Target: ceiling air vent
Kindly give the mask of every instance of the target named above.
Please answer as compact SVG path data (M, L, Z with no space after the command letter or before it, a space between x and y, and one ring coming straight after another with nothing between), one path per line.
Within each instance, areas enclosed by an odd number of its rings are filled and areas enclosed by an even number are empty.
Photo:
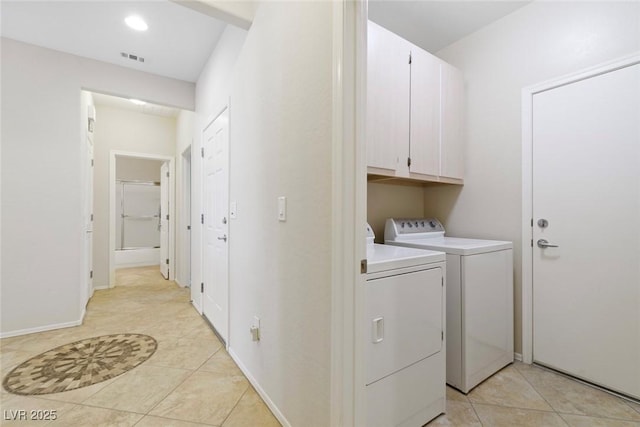
M145 60L144 58L137 55L132 54L124 52L121 52L121 56L124 58L127 58L134 61L141 62L145 62Z

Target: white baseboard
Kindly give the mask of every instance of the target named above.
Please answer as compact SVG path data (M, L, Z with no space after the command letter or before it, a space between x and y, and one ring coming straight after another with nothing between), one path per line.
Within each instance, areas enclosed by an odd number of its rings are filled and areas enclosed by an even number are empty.
M262 388L257 381L251 374L244 364L240 361L239 357L234 353L233 349L229 348L228 351L231 357L241 370L266 404L278 420L282 425L284 427L291 427L290 423L275 404L270 398L267 394Z
M196 304L196 302L192 300L191 302L193 307L195 308L200 315L203 315L203 312L200 306L201 305Z
M0 339L18 336L47 331L66 328L71 327L78 326L82 324L82 319L74 321L56 324L23 329L9 332L0 333Z
M515 353L514 351L514 360L521 362L522 362L523 358L522 359L522 354L518 353Z
M98 290L103 290L111 288L107 285L101 285L99 286L94 286L93 288L92 295L93 297L93 291Z

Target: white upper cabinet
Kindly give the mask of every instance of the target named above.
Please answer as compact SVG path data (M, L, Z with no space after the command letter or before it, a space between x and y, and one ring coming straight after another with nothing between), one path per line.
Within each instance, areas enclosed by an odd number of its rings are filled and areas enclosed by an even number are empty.
M409 169L411 173L433 176L438 176L440 171L440 60L420 48L412 46L411 53L411 84L410 107L410 154L411 164Z
M455 179L463 179L464 173L464 144L463 123L464 117L463 113L464 109L464 85L462 73L457 69L449 64L441 61L441 77L442 81L441 88L441 110L442 114L441 123L441 165L440 176Z
M464 92L462 75L457 69L393 33L369 21L368 30L367 111L367 165L369 175L462 184L464 167L463 123L462 118Z
M405 169L408 156L409 122L409 107L410 75L409 61L410 43L376 24L369 22L368 29L367 105L367 163L369 167L383 169L388 173L393 173L398 169L399 163L405 162Z

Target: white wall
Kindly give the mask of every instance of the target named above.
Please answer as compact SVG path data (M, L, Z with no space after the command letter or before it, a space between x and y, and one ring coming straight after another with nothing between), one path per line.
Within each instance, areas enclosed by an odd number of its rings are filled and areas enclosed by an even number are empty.
M640 3L636 2L534 2L437 53L439 57L461 69L465 75L467 103L466 113L467 139L465 184L461 192L453 187L426 187L425 192L425 214L439 216L452 235L510 240L514 242L515 278L515 345L517 353L521 351L521 159L521 88L632 53L640 49Z
M176 149L176 119L172 117L165 117L146 114L131 110L127 110L99 104L96 107L96 126L94 136L94 249L93 253L94 277L94 288L100 288L109 287L109 190L110 154L112 150L163 156L174 156ZM169 215L174 215L172 207Z
M192 109L194 105L194 84L148 74L2 38L1 43L1 58L2 114L1 121L2 163L1 167L2 273L1 332L4 336L78 322L81 316L80 287L82 260L83 219L81 153L82 133L79 124L81 116L81 89L85 88L113 94L122 94L163 104Z
M235 69L230 112L230 199L237 202L238 218L230 222L231 349L293 426L329 426L331 291L331 153L332 119L332 2L264 2L258 9ZM261 342L253 342L248 331L255 314L261 318ZM277 220L277 196L287 196L287 223Z
M116 160L116 180L132 180L145 181L160 182L160 169L163 162L158 160L145 159L126 157L118 157Z
M201 245L199 229L200 225L200 215L202 211L201 198L201 158L200 154L202 131L208 122L214 118L229 101L233 72L236 61L241 51L247 35L247 31L228 25L221 36L217 45L206 64L197 82L195 98L196 106L196 116L194 120L194 130L192 150L192 179L191 183L192 193L192 228L191 255L192 297L193 303L200 312L202 311L202 297L199 285L202 281L201 262Z
M230 221L229 235L230 265L230 351L264 392L267 398L293 426L329 426L331 298L331 247L332 23L332 4L328 2L265 2L260 4L248 34L231 27L226 30L196 86L196 149L199 154L202 126L222 109L230 94L230 201L237 201L238 217ZM277 220L277 196L287 196L288 218L284 223ZM261 318L261 342L253 342L248 331L254 315ZM194 159L194 177L200 177L200 161L198 155ZM194 269L194 283L200 283L200 272ZM200 205L193 214L199 219Z
M401 185L370 182L367 185L367 221L372 228L376 237L375 240L378 243L384 243L384 231L385 223L387 218L416 218L424 216L424 205L425 201L423 187L420 185Z

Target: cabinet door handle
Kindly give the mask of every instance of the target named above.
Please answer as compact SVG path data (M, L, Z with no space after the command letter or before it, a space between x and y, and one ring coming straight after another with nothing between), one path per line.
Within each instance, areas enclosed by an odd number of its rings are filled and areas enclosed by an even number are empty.
M383 341L384 337L384 317L379 317L372 320L372 343L379 343Z

